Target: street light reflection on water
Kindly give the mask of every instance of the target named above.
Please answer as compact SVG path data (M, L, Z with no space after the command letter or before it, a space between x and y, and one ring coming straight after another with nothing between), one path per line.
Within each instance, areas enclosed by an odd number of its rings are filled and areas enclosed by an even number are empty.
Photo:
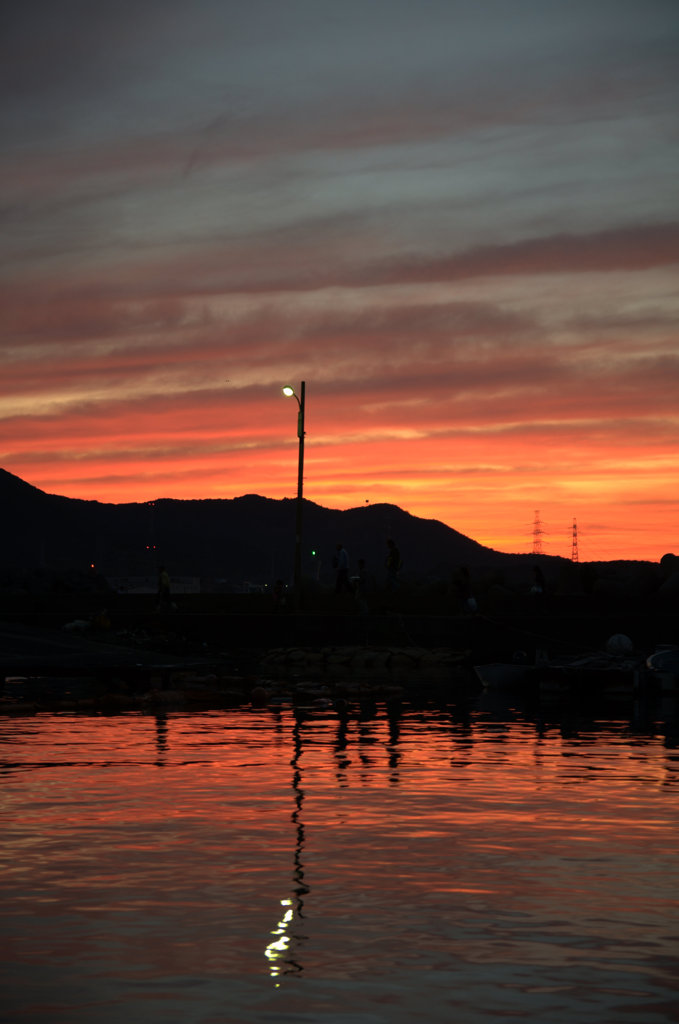
M298 960L292 958L291 944L293 940L299 944L304 940L302 935L294 935L291 929L296 917L301 925L303 918L304 896L310 891L304 880L304 869L302 858L305 836L304 824L302 818L304 792L301 786L302 773L300 763L303 748L301 724L304 716L298 712L293 712L293 754L290 763L293 770L292 779L292 787L294 795L294 808L291 816L295 837L292 878L294 885L294 899L286 898L279 901L285 912L272 933L276 938L266 948L265 955L269 962L271 977L275 979L283 973L301 973L303 969Z
M323 1019L337 1005L336 1024L364 1016L381 1023L421 1019L423 988L427 991L427 1021L510 1021L520 1015L565 1024L578 1016L638 1024L670 1022L679 990L673 969L679 925L679 865L676 858L679 754L666 727L620 719L544 723L513 708L497 712L442 703L416 707L394 701L350 707L342 717L334 709L271 709L95 716L62 714L0 720L4 868L0 876L7 942L0 973L9 1020L88 1024L94 1008L100 1024L113 1024L137 1014L152 1024L207 1020ZM229 987L229 1014L223 1011L225 981Z
M283 966L286 962L286 955L290 945L291 937L289 933L289 928L294 918L291 899L281 899L281 906L284 910L283 916L272 933L275 938L266 948L265 955L269 962L271 977L275 979L283 972Z

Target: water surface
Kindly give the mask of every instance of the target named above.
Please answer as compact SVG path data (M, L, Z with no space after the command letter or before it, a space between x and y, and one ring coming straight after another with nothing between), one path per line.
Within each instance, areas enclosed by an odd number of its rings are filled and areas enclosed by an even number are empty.
M679 1020L679 858L679 755L656 724L637 730L625 718L540 725L511 708L381 705L352 708L346 720L330 708L225 711L104 716L49 714L0 720L3 933L3 1021L118 1024L132 1018L159 1024L291 1021L366 1024L420 1020L433 1022L580 1021L650 1024Z

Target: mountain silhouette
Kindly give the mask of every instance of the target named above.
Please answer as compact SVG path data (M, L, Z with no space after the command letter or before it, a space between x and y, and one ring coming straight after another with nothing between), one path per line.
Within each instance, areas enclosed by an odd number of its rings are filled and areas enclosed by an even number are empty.
M90 569L107 576L156 574L159 563L166 564L173 574L240 582L246 580L265 583L280 578L289 582L293 572L296 499L272 499L253 494L231 499L178 500L164 499L141 503L112 504L48 494L0 468L0 498L6 529L4 565L9 569L66 571ZM486 547L438 521L416 518L393 504L374 504L346 510L333 510L305 500L303 514L302 574L326 583L333 581L332 558L337 542L342 542L349 552L352 572L359 558L365 559L367 570L379 578L383 573L387 539L392 536L400 549L405 577L415 579L445 579L461 565L493 567L536 557L505 554Z

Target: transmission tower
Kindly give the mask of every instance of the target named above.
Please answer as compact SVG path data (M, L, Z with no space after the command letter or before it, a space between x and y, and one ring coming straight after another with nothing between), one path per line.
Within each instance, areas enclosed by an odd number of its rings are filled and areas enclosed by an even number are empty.
M575 563L579 562L578 546L577 523L574 517L572 528L572 538L571 561Z
M545 532L542 527L539 510L535 510L533 526L533 554L542 554L542 536Z

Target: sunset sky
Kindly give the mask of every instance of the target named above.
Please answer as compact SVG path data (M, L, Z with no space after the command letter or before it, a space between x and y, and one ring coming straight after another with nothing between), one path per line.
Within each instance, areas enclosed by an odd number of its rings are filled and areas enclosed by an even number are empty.
M307 381L305 497L332 509L389 501L418 516L438 519L485 545L508 551L531 551L534 514L539 509L545 553L570 556L572 520L577 519L580 560L659 557L679 548L679 11L674 0L220 0L26 1L3 14L0 184L2 268L0 466L47 492L114 503L169 498L293 497L297 480L296 406L280 386Z

